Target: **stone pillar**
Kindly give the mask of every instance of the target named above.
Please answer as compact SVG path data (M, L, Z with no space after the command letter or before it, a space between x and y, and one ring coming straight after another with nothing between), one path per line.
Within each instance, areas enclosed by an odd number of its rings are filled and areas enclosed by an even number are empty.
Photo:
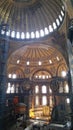
M69 82L72 83L69 86L71 86L72 89L71 90L70 93L72 94L70 95L70 108L71 108L71 130L73 130L73 19L70 19L70 21L69 21L69 25L68 25L68 35L67 36L68 39L67 39L67 51L68 51L68 58L69 58L69 67L70 67L69 76L68 77L69 77ZM71 80L70 80L71 79ZM71 82L70 81L71 81Z
M5 103L6 99L5 101L6 95L6 70L7 62L8 48L8 36L7 38L6 33L8 29L8 25L4 24L3 24L1 25L0 26L0 130L4 130L5 128L4 129L4 124L2 123L4 123L5 109ZM4 34L2 36L1 32L3 29Z
M68 73L69 85L71 85L70 87L72 87L71 89L72 89L72 93L73 91L73 87L72 86L73 86L73 57L72 46L69 40L67 40L67 48L69 61L69 69L70 69Z

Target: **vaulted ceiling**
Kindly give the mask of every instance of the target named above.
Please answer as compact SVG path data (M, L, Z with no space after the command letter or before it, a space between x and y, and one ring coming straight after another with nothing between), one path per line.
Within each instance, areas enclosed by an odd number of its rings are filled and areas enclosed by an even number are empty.
M56 76L57 69L61 64L62 66L62 68L68 70L65 57L63 55L64 54L66 50L64 50L63 46L65 45L66 41L65 42L61 39L62 40L59 40L60 35L57 34L61 34L64 38L67 34L66 33L67 30L66 25L67 21L67 17L68 15L70 19L71 18L73 17L73 8L70 1L68 0L63 0L65 1L59 0L34 0L0 0L0 23L7 23L9 26L9 30L6 35L9 36L9 54L7 67L8 73L12 73L13 69L15 71L21 71L24 73L28 73L26 76L31 73L33 73L38 70L36 69L40 69L44 70L44 68L49 71L50 70L54 76L55 74ZM53 40L53 44L51 44L52 42L49 41L50 38L55 40ZM60 46L60 48L58 49L55 41L57 41L58 46ZM38 66L40 60L41 62L42 65ZM2 35L4 35L3 29L2 31ZM56 34L56 37L54 37L54 34ZM61 41L58 44L58 40ZM29 65L27 65L27 62L29 62ZM29 67L31 67L30 69L30 73L29 71ZM45 41L44 43L41 41ZM47 40L47 44L45 44L46 42ZM28 70L28 72L25 71ZM55 46L52 45L54 44ZM64 37L63 35L64 33Z
M47 45L42 44L38 44L38 47L37 44L32 44L31 46L27 45L17 50L13 53L12 54L9 58L8 61L8 73L18 73L18 72L20 69L22 74L24 72L25 77L32 77L32 76L35 72L40 71L38 70L45 71L43 70L50 72L50 73L52 76L56 76L57 73L59 76L62 70L65 71L67 71L68 68L67 67L66 62L62 54L54 47ZM58 71L58 70L59 66L61 70Z
M61 25L64 19L65 15L65 8L63 3L62 0L45 0L0 0L0 23L7 23L9 26L9 32L7 34L8 36L9 34L12 39L23 39L21 40L28 39L32 39L36 38L43 37L53 32L58 29ZM2 33L3 35L3 30Z

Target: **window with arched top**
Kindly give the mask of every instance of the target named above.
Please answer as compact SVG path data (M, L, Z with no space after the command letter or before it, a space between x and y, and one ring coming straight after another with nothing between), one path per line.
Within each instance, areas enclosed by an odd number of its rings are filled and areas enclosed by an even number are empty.
M42 105L47 105L47 96L42 96Z
M47 93L47 88L44 84L42 87L42 93L45 94Z
M18 76L15 74L13 74L12 77L14 79Z
M53 99L51 95L49 98L49 104L52 108L53 104Z
M35 87L35 92L36 94L39 93L39 86L37 84Z
M69 87L67 82L64 82L64 91L65 93L69 93Z
M39 96L36 96L35 99L35 105L38 106L39 104Z
M14 38L15 36L15 31L12 31L11 33L11 37Z
M16 93L18 93L18 87L16 87Z
M8 83L8 87L7 88L6 93L10 93L11 89L11 85L12 84Z
M15 88L14 83L11 87L11 93L14 93L15 92Z

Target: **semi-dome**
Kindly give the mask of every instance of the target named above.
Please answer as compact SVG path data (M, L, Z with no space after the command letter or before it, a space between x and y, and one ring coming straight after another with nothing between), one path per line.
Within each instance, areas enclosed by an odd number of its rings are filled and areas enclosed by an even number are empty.
M56 48L52 47L52 46L40 44L37 46L37 44L31 44L31 46L29 45L24 46L12 53L10 57L9 58L9 63L15 65L13 64L17 65L18 64L19 65L26 66L26 62L29 61L30 62L30 66L34 65L37 66L37 64L39 61L43 62L44 65L48 63L48 65L50 65L56 63L57 63L63 59L63 58Z
M58 29L61 25L64 19L65 13L65 8L63 3L62 0L0 0L0 23L4 23L9 25L9 31L7 33L11 38L16 39L34 39L36 38L43 37L53 32ZM2 29L1 34L4 34L4 32Z

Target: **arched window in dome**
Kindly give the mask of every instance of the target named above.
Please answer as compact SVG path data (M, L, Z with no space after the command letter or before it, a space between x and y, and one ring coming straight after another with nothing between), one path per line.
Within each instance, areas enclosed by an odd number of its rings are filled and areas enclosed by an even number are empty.
M36 38L39 38L40 36L39 31L36 31L35 34L36 34Z
M60 24L60 22L58 18L56 20L57 26L61 25Z
M44 37L44 30L42 28L40 31L40 36L43 37Z
M35 33L33 32L31 32L31 37L32 39L35 38Z
M39 79L43 78L41 77L43 76L39 75Z
M30 37L30 36L29 32L26 32L26 39L29 39Z
M15 36L15 31L12 31L11 33L11 37L14 38Z
M60 58L58 56L56 57L57 61L60 61Z
M42 79L46 79L46 76L44 75L42 75Z
M41 60L40 62L39 60L38 65L41 66L42 64Z
M49 63L52 64L52 60L49 60Z
M63 11L65 8L63 4L62 7Z
M49 32L53 32L53 29L51 25L49 25Z
M25 35L23 31L21 34L21 39L24 39L25 37Z
M59 14L59 18L62 23L62 16L60 15Z
M16 38L19 39L20 37L20 33L18 31L16 34Z
M53 22L53 29L57 29L57 26L55 22Z
M34 76L37 80L38 76L37 75Z
M64 13L61 9L61 15L64 16Z
M19 64L20 62L20 60L17 60L16 63Z
M50 76L46 75L46 79L50 78L48 77Z
M45 35L48 35L49 33L49 31L47 27L45 27L44 31Z
M30 61L27 61L26 64L28 67L30 65Z

